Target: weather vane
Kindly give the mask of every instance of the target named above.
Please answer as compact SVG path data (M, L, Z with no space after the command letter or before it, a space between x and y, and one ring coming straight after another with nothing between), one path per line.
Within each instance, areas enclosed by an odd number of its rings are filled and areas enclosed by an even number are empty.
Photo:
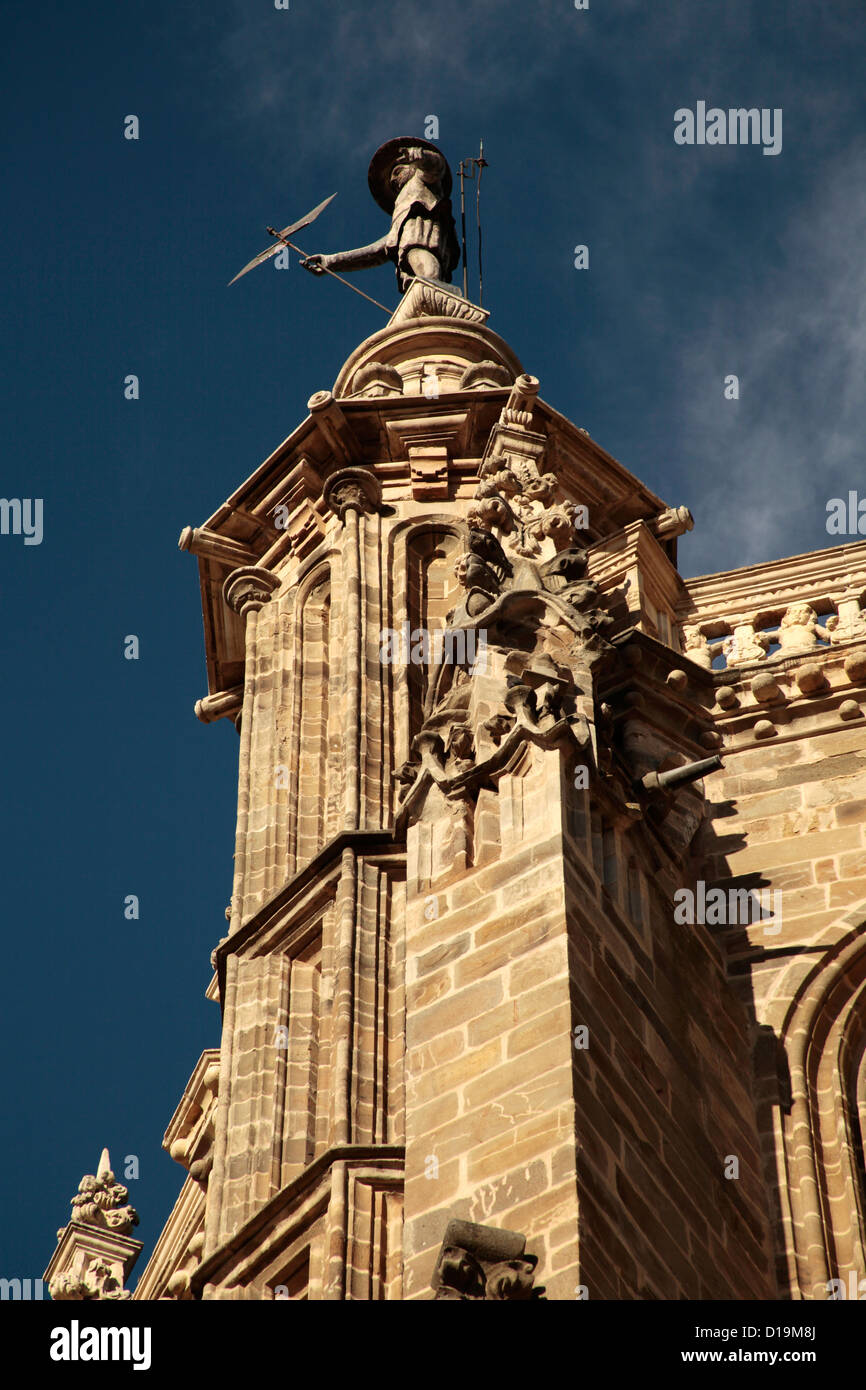
M435 145L422 138L402 137L388 141L373 155L368 172L368 184L375 200L392 219L388 233L367 246L341 252L307 254L289 238L313 222L336 195L332 195L305 216L279 232L268 226L275 243L250 261L230 284L287 246L299 253L302 267L315 275L328 274L390 315L392 311L337 274L338 270L352 271L394 262L399 292L404 295L414 280L451 285L451 273L462 259L451 206L452 175L446 159ZM464 166L476 166L478 182L476 201L479 243L479 296L481 292L480 178L484 166L483 142L478 157L461 162L460 168L463 232L464 296L467 292L464 178L473 176L464 171Z

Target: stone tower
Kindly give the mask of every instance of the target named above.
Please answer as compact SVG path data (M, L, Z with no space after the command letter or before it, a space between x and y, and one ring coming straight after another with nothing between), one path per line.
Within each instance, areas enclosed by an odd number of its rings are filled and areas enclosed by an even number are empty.
M209 688L198 717L234 719L240 734L237 836L229 931L216 948L210 995L222 1008L222 1046L201 1056L164 1139L189 1176L133 1297L222 1299L639 1298L825 1298L827 1281L864 1270L864 1058L866 752L860 704L866 681L866 545L685 582L676 569L677 537L693 525L686 507L670 507L538 395L539 384L487 324L487 313L447 287L415 281L386 326L362 343L284 442L202 527L183 531L180 546L199 557Z

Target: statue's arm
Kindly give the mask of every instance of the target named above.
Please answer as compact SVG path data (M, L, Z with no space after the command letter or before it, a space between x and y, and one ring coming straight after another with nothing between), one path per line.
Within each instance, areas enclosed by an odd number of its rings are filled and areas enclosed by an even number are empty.
M320 274L328 269L352 271L381 265L388 260L388 249L385 236L367 246L334 254L315 254L300 263L313 273Z

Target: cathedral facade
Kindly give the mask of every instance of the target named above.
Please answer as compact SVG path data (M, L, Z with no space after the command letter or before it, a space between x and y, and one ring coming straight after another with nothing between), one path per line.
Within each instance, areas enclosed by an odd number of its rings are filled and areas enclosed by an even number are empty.
M301 423L203 525L183 531L180 545L199 559L208 683L198 718L234 720L240 735L237 833L228 928L215 950L209 996L222 1013L222 1042L198 1060L163 1141L187 1175L134 1299L824 1299L866 1275L866 840L866 542L685 581L677 570L677 539L694 524L686 506L667 504L550 404L480 308L446 285L414 280L387 325L351 352L331 390L316 392ZM53 1261L54 1278L68 1277L72 1255Z

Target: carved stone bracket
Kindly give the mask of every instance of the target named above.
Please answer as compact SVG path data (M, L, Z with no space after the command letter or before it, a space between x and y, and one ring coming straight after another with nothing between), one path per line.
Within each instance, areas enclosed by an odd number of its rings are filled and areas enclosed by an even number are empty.
M545 1299L545 1288L533 1286L538 1257L525 1253L526 1238L520 1233L488 1227L461 1220L452 1220L448 1224L433 1276L434 1301L524 1301Z

